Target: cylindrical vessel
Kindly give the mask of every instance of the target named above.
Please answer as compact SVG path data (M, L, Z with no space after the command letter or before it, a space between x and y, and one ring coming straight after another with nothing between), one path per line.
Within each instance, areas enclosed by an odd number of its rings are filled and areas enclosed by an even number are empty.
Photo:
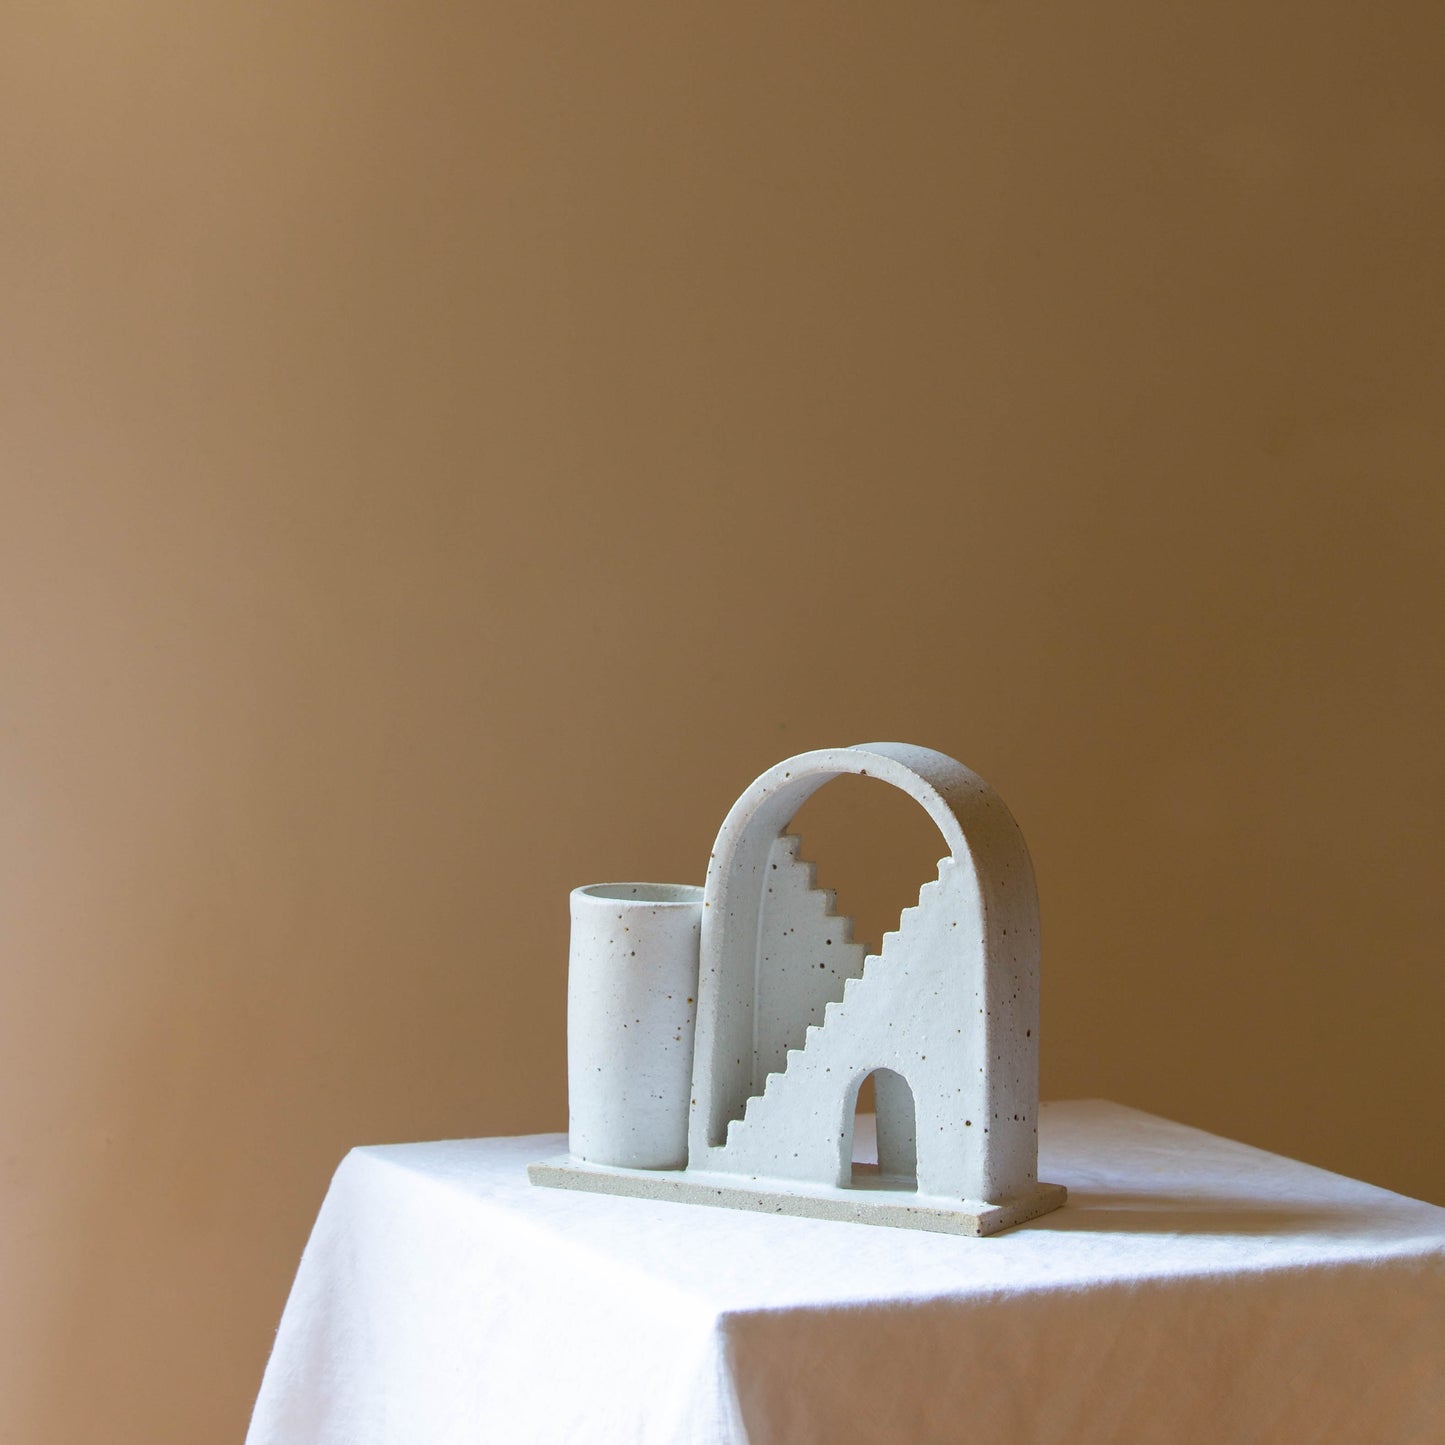
M569 1148L574 1157L594 1163L639 1168L682 1168L686 1163L703 889L691 885L620 883L585 886L572 891L568 995Z

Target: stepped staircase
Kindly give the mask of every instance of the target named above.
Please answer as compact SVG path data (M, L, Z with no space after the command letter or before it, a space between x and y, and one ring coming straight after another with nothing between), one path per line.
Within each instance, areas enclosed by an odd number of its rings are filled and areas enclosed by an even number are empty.
M862 974L867 950L853 939L853 920L837 912L835 891L817 887L816 865L800 856L800 838L787 833L776 840L770 852L758 932L759 984L755 1020L755 1081L784 1067L788 1050L802 1046L806 1027L823 1022L826 1003L841 997L847 980Z
M836 1141L818 1128L815 1105L836 1096L840 1076L882 1059L866 1059L868 1038L887 1018L909 958L936 941L940 915L949 901L948 886L957 870L952 858L940 861L938 876L923 885L917 903L901 912L898 929L884 934L880 953L866 956L860 972L846 979L840 997L828 1000L822 1009L822 1022L806 1025L800 1046L787 1048L781 1067L768 1073L762 1091L749 1098L741 1116L729 1122L724 1144L711 1152L707 1168L738 1173L812 1179L837 1170Z

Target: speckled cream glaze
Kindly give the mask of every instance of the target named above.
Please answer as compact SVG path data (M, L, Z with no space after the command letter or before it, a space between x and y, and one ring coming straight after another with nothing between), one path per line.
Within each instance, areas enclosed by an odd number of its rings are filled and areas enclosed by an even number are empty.
M530 1182L541 1186L780 1215L980 1237L996 1234L1060 1207L1067 1200L1064 1187L1044 1183L1025 1196L1000 1203L935 1198L874 1183L866 1187L836 1188L796 1181L759 1180L695 1170L654 1170L624 1169L582 1162L568 1155L528 1165Z
M982 779L942 753L896 742L802 753L765 772L740 796L717 836L703 891L664 885L611 885L574 892L572 975L569 990L570 1157L532 1165L529 1176L538 1184L770 1212L970 1234L990 1234L1061 1206L1067 1191L1037 1180L1038 1120L1039 927L1034 875L1022 835L1002 801ZM798 809L819 787L844 774L874 777L917 800L939 828L944 850L937 873L875 955L866 955L787 830ZM876 1082L878 1165L860 1174L850 1154L859 1087L871 1073Z
M569 1148L576 1158L599 1164L652 1169L678 1167L685 1163L703 889L690 885L622 883L585 886L572 891L568 995Z
M785 1178L838 1188L846 1179L848 1126L862 1079L884 1066L906 1081L914 1096L918 1190L931 1196L996 1202L1036 1192L1039 929L1033 871L1020 831L999 796L978 776L941 752L902 744L884 743L806 753L777 764L745 791L722 825L709 866L704 904L689 1147L689 1169L759 1178ZM779 985L779 961L762 947L778 930L766 928L770 883L787 825L802 803L829 780L845 774L873 776L916 799L938 826L947 852L939 871L877 955L826 1004L820 1025L813 996ZM781 1031L799 1039L778 1066L775 1049L761 1045ZM769 1000L766 1023L759 1016L761 999Z

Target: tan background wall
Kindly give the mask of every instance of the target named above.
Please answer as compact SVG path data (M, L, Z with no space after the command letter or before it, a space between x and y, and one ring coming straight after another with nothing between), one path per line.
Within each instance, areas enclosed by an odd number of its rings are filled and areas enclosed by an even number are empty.
M297 1256L334 1164L353 1142L552 1129L564 1121L565 890L609 876L696 880L733 796L765 765L805 747L897 736L956 753L1001 789L1032 843L1045 914L1044 1093L1109 1096L1445 1203L1441 1108L1445 365L1445 108L1437 5L938 4L914 5L8 4L0 13L0 680L0 1439L173 1443L239 1439ZM931 854L905 804L842 792L809 819L809 842L873 934Z

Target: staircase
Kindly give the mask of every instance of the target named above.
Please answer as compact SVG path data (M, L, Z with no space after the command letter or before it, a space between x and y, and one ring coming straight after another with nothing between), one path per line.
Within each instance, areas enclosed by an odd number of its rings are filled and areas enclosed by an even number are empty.
M842 997L846 981L863 973L866 950L852 938L852 920L836 911L835 892L817 887L815 864L800 857L800 838L787 833L776 840L768 856L757 940L759 985L755 1013L755 1088L768 1073L783 1069L788 1049L802 1046L807 1025L822 1023L826 1004Z
M840 996L825 1003L821 1022L807 1025L800 1046L787 1048L780 1067L768 1073L762 1091L749 1098L742 1115L729 1123L724 1144L710 1154L708 1168L729 1172L812 1179L837 1171L837 1140L818 1121L836 1099L843 1081L861 1067L880 1065L890 1018L909 959L941 944L940 928L949 928L949 885L958 870L951 858L941 860L938 877L922 886L917 903L902 912L898 928L884 935L880 953L866 957L860 974L846 979Z

